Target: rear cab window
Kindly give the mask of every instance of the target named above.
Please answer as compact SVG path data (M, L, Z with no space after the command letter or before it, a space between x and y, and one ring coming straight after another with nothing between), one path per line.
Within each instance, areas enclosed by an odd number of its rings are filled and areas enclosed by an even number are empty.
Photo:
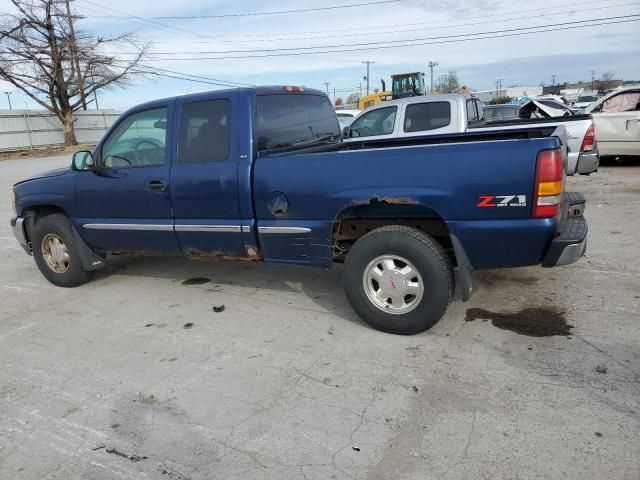
M451 104L447 101L442 102L429 102L408 104L405 109L404 133L416 132L432 130L447 127L451 122Z
M256 96L256 130L257 146L259 152L306 146L327 141L335 141L341 137L341 132L335 111L328 97L310 94L268 94Z

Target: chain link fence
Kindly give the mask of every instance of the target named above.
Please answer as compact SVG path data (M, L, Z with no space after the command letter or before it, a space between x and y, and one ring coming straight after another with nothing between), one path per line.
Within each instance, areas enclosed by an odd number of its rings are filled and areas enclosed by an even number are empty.
M53 146L60 146L64 145L63 125L54 114L43 110L0 110L0 151L14 151ZM93 110L91 111L79 111L74 114L75 124L75 132L77 140L80 144L96 144L121 114L113 110Z

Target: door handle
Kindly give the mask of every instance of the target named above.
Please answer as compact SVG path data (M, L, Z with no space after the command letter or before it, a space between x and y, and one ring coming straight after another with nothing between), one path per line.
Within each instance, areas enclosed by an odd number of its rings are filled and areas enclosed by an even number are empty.
M640 119L630 119L626 121L626 128L628 131L630 123L639 123L640 121Z
M152 180L148 182L147 187L148 191L153 192L162 192L166 191L167 187L167 182L163 180Z

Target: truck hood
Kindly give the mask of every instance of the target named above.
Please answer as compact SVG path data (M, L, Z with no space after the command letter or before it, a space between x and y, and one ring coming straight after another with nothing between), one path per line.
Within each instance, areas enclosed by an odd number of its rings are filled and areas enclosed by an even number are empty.
M14 185L17 185L33 180L62 176L72 171L70 167L62 167L38 173L32 176L18 182Z

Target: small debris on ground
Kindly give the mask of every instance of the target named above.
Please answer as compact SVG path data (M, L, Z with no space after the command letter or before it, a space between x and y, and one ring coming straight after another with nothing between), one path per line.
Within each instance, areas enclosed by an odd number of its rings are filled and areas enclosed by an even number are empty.
M419 390L417 386L413 385L412 387L413 391L417 393Z
M360 448L355 446L353 446L352 449L357 452L361 451L360 450Z
M608 369L607 368L605 365L598 365L595 370L597 373L606 374Z
M106 445L102 445L92 448L93 451L96 451L102 449L106 447Z
M188 322L184 324L183 328L186 329L190 329L192 328L194 324L192 322Z
M600 432L594 432L596 437L603 437L603 434Z
M334 327L332 326L328 329L327 333L330 335L333 335L334 331Z
M146 328L150 327L154 325L153 323L149 323L145 325L145 329Z
M223 312L225 309L225 305L223 304L219 305L214 305L213 307L213 311L217 313Z
M109 448L105 450L106 452L112 454L128 459L133 462L137 462L141 460L147 459L147 457L145 456L140 456L135 454L131 455L128 455L115 449L116 448Z

